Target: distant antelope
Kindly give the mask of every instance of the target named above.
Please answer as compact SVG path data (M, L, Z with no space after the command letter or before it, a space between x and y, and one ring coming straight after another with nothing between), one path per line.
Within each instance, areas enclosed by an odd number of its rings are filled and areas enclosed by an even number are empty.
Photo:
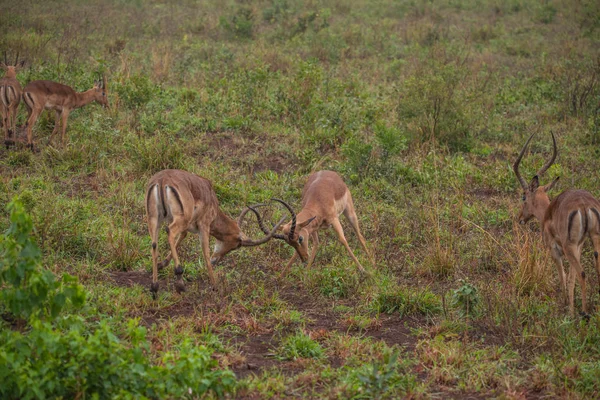
M10 145L15 143L15 139L12 135L16 135L16 122L18 107L21 99L22 89L20 84L16 77L17 68L24 65L25 60L22 60L19 66L18 59L19 55L18 52L15 61L13 65L9 65L5 52L4 57L4 62L2 65L6 70L5 76L0 81L0 108L5 138L4 142L8 150Z
M584 190L566 190L550 202L547 192L554 187L559 178L555 178L552 182L544 186L539 186L539 178L555 161L557 154L556 139L552 133L553 147L553 156L537 173L528 185L519 172L519 164L530 142L534 135L532 134L525 144L513 166L514 171L524 191L523 196L523 205L519 217L520 223L524 224L534 216L541 225L544 244L549 248L558 270L563 295L568 295L570 314L574 316L574 295L575 279L579 280L581 286L583 315L587 316L586 287L585 274L580 262L582 246L586 237L590 237L593 243L596 268L600 279L600 263L599 259L600 245L600 202L591 194ZM568 279L568 292L565 280L565 272L563 266L564 257L569 262Z
M44 109L55 111L55 126L52 132L50 140L58 130L60 124L62 124L61 139L61 144L64 145L67 122L70 112L74 109L82 107L94 101L98 102L104 107L109 107L106 84L106 78L102 77L101 79L95 82L93 88L84 92L78 93L74 91L71 87L51 81L43 80L33 81L27 84L23 90L23 100L28 110L28 116L26 124L27 138L27 146L33 150L32 129L41 113Z
M309 269L314 261L319 245L318 230L333 227L340 241L347 250L350 256L358 266L360 271L364 273L364 269L347 243L339 217L343 213L355 232L363 249L369 257L372 265L375 265L372 257L366 246L366 242L360 231L358 221L350 192L340 176L336 172L324 170L311 174L303 189L302 198L302 210L296 215L290 205L280 199L272 199L281 203L292 213L292 220L282 227L283 234L274 234L274 238L283 240L294 247L296 251L285 267L286 272L299 255L304 263L308 258L308 247L309 237L313 239L315 243L307 265ZM266 230L263 225L260 229Z
M147 186L145 199L148 227L152 242L153 273L151 291L155 298L159 288L157 271L167 266L173 257L175 261L175 273L177 277L176 290L180 292L185 290L182 278L183 271L177 253L177 247L189 232L199 234L202 245L202 250L211 283L215 287L216 281L212 267L218 263L227 253L240 247L260 245L270 240L286 218L281 219L271 231L261 239L255 240L250 239L240 230L243 219L250 209L246 208L235 221L220 210L216 195L209 180L183 170L163 170L152 177ZM160 227L165 221L168 225L167 231L171 253L159 265L157 245ZM216 242L212 256L209 259L209 236L215 237ZM258 215L259 222L262 226L262 221Z

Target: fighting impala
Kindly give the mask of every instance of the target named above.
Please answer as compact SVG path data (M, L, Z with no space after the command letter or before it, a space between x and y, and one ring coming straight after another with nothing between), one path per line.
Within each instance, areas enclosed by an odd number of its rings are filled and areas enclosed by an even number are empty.
M5 52L2 67L6 69L5 76L0 81L0 107L5 137L4 142L8 150L10 145L15 143L16 127L16 117L22 94L22 89L19 81L16 79L17 67L23 67L25 60L21 61L20 66L18 60L19 54L17 53L15 61L13 65L9 65Z
M44 80L33 81L27 84L23 90L23 99L28 111L28 116L26 124L27 140L27 147L33 150L32 129L44 109L55 111L55 126L52 132L50 141L58 129L61 124L61 144L64 145L65 136L69 114L73 110L84 106L94 101L98 102L104 107L109 108L106 84L106 79L104 76L95 82L93 88L81 93L77 93L70 87L56 82Z
M555 185L559 178L555 178L552 182L544 186L540 186L539 178L555 161L557 154L556 139L552 133L553 147L553 154L551 158L537 173L528 185L519 172L519 165L528 146L534 135L532 134L526 142L513 166L514 172L523 190L523 205L519 217L520 223L524 224L534 216L540 223L544 243L549 249L556 264L563 293L567 301L567 293L570 314L574 316L574 290L576 278L580 283L581 287L583 316L587 316L586 288L585 273L580 262L583 244L586 237L590 237L593 243L596 268L600 279L600 261L598 256L600 251L600 202L585 190L565 190L551 202L547 194ZM562 262L565 257L569 264L567 279L568 283L568 289L565 282L565 273Z
M285 267L286 272L299 255L303 262L308 261L307 269L311 266L314 261L319 245L318 231L332 226L339 239L361 271L365 274L365 270L347 243L339 217L343 213L355 232L363 249L367 254L373 266L375 265L372 257L366 246L366 242L360 231L358 221L350 192L343 180L336 172L324 170L311 174L303 189L302 198L302 209L297 215L290 205L280 199L273 199L286 207L292 215L292 220L282 227L283 234L275 234L273 237L284 241L291 245L296 251ZM309 238L314 239L314 246L309 260L308 251ZM267 229L261 224L262 230L267 234ZM258 212L252 207L253 212L259 217Z
M175 259L176 289L179 293L185 290L182 277L183 272L177 252L177 247L189 232L200 235L203 255L211 283L215 287L216 281L212 267L218 263L227 253L240 247L255 246L265 243L271 239L277 230L285 220L283 217L267 235L257 240L249 239L240 229L245 216L251 208L246 208L235 221L220 210L216 195L209 180L183 170L163 170L152 177L147 186L145 199L148 227L152 242L152 252L153 272L151 289L154 298L159 289L158 278L158 270L167 267L171 260ZM170 254L159 265L157 245L160 228L165 221L168 225L167 229ZM216 241L213 254L209 257L209 236L215 237ZM259 224L263 225L259 215Z

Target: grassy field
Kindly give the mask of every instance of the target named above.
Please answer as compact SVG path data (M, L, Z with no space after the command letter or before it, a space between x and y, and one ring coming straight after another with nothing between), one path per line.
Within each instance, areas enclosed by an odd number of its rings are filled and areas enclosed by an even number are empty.
M55 116L45 112L33 132L38 152L0 148L0 228L4 233L11 223L6 205L17 195L24 211L13 210L13 235L18 224L26 233L29 213L41 255L1 263L3 300L17 297L8 282L6 267L33 265L78 278L87 299L74 296L59 313L42 300L44 311L10 315L8 302L1 304L0 379L13 379L0 393L9 398L64 396L68 398L110 397L357 398L600 398L600 288L589 245L583 255L592 319L570 318L561 302L557 272L542 243L538 224L517 225L521 191L511 165L530 133L538 132L520 168L528 180L552 153L551 131L557 136L560 155L541 183L562 176L553 196L568 188L582 188L600 197L600 3L593 0L440 0L376 0L100 1L64 0L60 2L5 1L0 16L0 49L28 59L18 78L23 84L36 79L52 79L82 91L90 88L98 74L107 74L110 110L92 104L70 114L65 148L48 143ZM372 269L347 221L342 221L351 247L372 276L364 280L331 229L321 234L321 247L311 271L297 262L287 275L281 273L293 249L279 241L230 253L215 270L223 283L216 291L209 287L198 238L190 236L180 245L188 291L180 296L175 292L173 266L161 272L159 298L154 302L149 294L151 259L144 207L145 184L154 173L165 168L182 168L212 180L222 208L235 218L245 205L279 197L299 209L302 186L311 170L338 170L351 190L364 236L377 261ZM243 228L256 238L261 232L250 222ZM167 254L166 233L161 232L160 254ZM275 222L281 211L275 206L265 212ZM0 243L5 255L10 243L7 235ZM64 281L56 290L80 288ZM36 351L23 357L24 342ZM25 111L21 107L18 125L24 125ZM21 235L21 246L35 248Z

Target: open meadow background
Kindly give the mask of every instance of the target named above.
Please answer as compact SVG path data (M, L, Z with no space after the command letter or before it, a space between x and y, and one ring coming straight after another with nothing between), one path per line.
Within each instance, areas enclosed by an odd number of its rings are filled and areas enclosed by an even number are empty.
M0 49L28 60L18 77L22 84L38 79L56 80L80 91L90 89L98 74L107 74L110 110L92 104L70 114L66 148L48 143L55 115L45 112L33 132L38 152L0 148L0 230L10 226L8 204L16 195L34 224L33 238L41 250L40 265L59 276L68 273L78 278L87 299L67 301L61 313L23 311L23 320L8 314L0 324L3 395L10 398L101 396L280 398L466 398L593 398L600 392L600 288L589 247L583 255L592 314L589 322L570 317L561 302L556 269L542 244L537 221L521 227L516 222L522 194L511 165L530 133L537 133L520 168L528 180L552 153L551 131L558 137L559 157L542 181L562 177L552 196L568 188L582 188L600 197L600 2L593 0L475 0L407 1L377 0L102 1L64 0L58 1L2 1L0 17ZM364 280L331 229L321 234L321 247L311 271L297 262L286 275L279 275L293 250L280 241L230 253L216 269L223 285L211 291L198 238L191 235L179 246L188 291L181 296L175 293L173 265L161 272L159 299L153 302L149 292L151 261L143 198L147 179L165 167L184 169L211 179L223 209L235 218L245 205L279 197L299 209L302 186L311 170L338 170L350 188L364 236L377 261L372 269L348 223L343 221L349 244L373 276ZM258 237L256 224L248 222L243 230ZM166 234L161 232L160 253L167 255ZM273 206L266 215L275 222L281 211ZM24 124L26 110L21 106L18 125Z

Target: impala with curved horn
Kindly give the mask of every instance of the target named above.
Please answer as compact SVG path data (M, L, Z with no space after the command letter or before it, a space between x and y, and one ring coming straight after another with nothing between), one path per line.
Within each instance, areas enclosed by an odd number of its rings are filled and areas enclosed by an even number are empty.
M61 137L61 144L64 145L67 122L70 112L75 109L82 107L94 101L98 102L105 108L109 108L105 75L98 80L95 82L93 88L81 93L77 93L70 87L56 82L44 80L33 81L27 84L23 90L23 99L28 111L28 116L26 124L27 138L27 146L33 150L32 129L44 109L55 111L55 126L51 134L50 141L58 129L62 124Z
M16 121L18 106L21 100L22 90L20 83L16 78L17 68L22 68L25 62L23 59L19 65L18 59L20 55L17 53L14 64L10 65L7 60L7 56L5 51L4 56L4 61L1 66L6 69L5 76L0 81L0 108L5 138L5 142L6 148L15 143L16 129Z
M587 317L586 286L585 274L580 262L583 244L586 237L590 237L593 243L596 268L600 279L600 263L599 259L600 245L600 202L590 193L584 190L565 190L551 202L547 192L554 187L559 178L555 178L552 182L544 186L540 186L539 178L555 161L557 154L556 140L552 132L553 148L553 154L551 158L537 173L528 185L519 172L519 165L528 146L534 135L530 136L522 149L513 166L515 174L523 190L523 205L518 219L522 225L534 217L540 222L544 244L549 248L557 267L562 290L566 301L568 296L570 314L574 316L574 288L576 279L580 282L582 295L582 305L583 315ZM563 261L565 257L569 264L567 280L568 289L565 280L565 272L563 266Z
M289 204L279 199L272 199L286 207L292 215L292 220L282 227L283 234L274 234L274 238L282 240L293 246L296 251L285 267L286 272L299 255L304 263L308 258L308 246L309 238L313 239L315 243L307 265L309 269L314 261L319 245L318 231L332 226L340 240L362 273L366 272L347 243L339 217L343 213L357 235L362 248L367 254L373 266L375 266L374 261L366 246L366 242L360 231L358 221L350 192L343 180L336 172L324 170L311 174L303 189L302 198L302 209L297 215ZM267 234L267 230L261 223L261 229ZM259 217L258 213L253 207L251 210Z
M286 218L280 220L263 238L256 240L249 239L240 229L244 218L250 208L246 208L235 221L220 210L216 195L209 180L182 170L164 170L152 176L147 187L145 199L148 227L152 242L153 273L151 291L155 298L158 291L158 270L167 267L171 260L175 259L176 289L179 293L185 290L182 277L183 271L178 258L177 247L189 232L199 234L201 241L203 255L212 286L217 284L212 267L231 251L243 247L257 246L270 240ZM159 265L157 245L160 226L166 222L171 253ZM209 236L216 238L213 255L209 258ZM259 224L264 227L259 215Z

